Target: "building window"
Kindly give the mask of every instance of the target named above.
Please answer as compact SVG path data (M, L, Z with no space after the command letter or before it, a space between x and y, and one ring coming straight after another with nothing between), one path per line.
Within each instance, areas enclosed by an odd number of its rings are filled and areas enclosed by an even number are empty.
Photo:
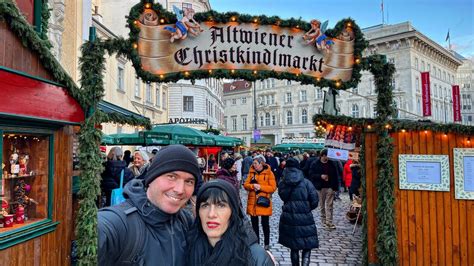
M267 88L271 88L271 80L269 79L266 80L267 86Z
M373 108L373 117L376 118L377 116L377 109L375 105Z
M431 70L431 66L428 62L427 67L427 71L430 72ZM435 74L436 74L436 73L435 72Z
M287 85L291 85L291 80L287 80Z
M152 84L148 83L146 85L146 101L147 103L151 103L152 101L152 96L151 85Z
M352 88L353 95L354 94L358 94L358 89L359 88L356 87Z
M291 92L287 92L286 95L285 103L292 103L292 96Z
M352 117L357 118L359 117L359 106L357 104L353 104L352 107Z
M236 105L236 99L232 99L232 105Z
M159 86L157 84L157 87L155 91L156 92L156 96L155 94L156 99L155 104L159 107L161 104L161 94Z
M162 107L163 109L167 109L167 97L166 92L163 91L162 94Z
M270 113L265 113L265 126L270 126Z
M292 111L287 111L287 125L291 125L293 124Z
M415 69L418 70L419 69L418 66L419 68L418 63L418 58L415 58Z
M317 88L316 91L316 98L318 99L322 99L323 95L322 88Z
M422 59L421 64L421 69L423 73L425 70L425 63Z
M232 131L237 131L237 117L232 117Z
M228 127L227 118L228 117L224 117L224 127L227 132Z
M286 137L289 138L294 138L295 136L295 134L293 133L286 133Z
M241 100L241 104L246 104L247 101L246 97L242 97Z
M275 104L275 95L271 95L271 104Z
M310 138L310 133L300 133L301 137L304 138Z
M124 67L122 66L118 66L117 73L117 89L120 91L124 91Z
M417 114L421 115L421 101L418 97L417 102Z
M193 100L193 96L183 96L183 111L186 112L193 112L194 108Z
M396 88L396 81L394 77L391 82L392 91L393 90L397 89Z
M140 83L141 83L139 78L137 77L135 80L134 92L134 96L138 98L140 98Z
M306 90L302 90L301 92L300 90L300 101L302 102L306 102L307 100L307 92Z
M260 116L260 126L263 127L264 125L264 117L262 116Z
M242 116L242 129L243 131L247 130L247 116Z
M265 105L269 105L270 103L270 97L266 95L264 97Z
M192 9L192 4L191 3L187 3L183 2L182 5L183 11L184 9L185 8Z
M307 111L308 110L304 109L302 111L302 124L307 124L308 122L308 116Z
M117 126L117 134L121 134L123 131L123 130L122 126Z
M276 124L276 116L274 115L272 115L272 126L275 126Z
M416 77L416 82L415 87L416 85L416 91L419 93L421 93L421 87L419 79L419 77Z

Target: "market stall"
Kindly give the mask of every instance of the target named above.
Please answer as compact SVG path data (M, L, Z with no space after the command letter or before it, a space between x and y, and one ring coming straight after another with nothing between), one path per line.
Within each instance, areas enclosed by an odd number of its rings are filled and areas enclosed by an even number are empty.
M13 50L0 54L0 89L3 96L0 106L0 158L2 165L0 173L1 186L0 193L1 202L0 225L0 265L24 265L28 264L61 265L69 264L73 224L72 213L73 140L74 126L84 122L85 116L80 101L75 96L72 80L64 73L47 49L41 49L44 41L30 28L20 27L28 23L13 7L2 3L2 10L8 14L0 12L0 18L7 18L8 23L14 20L21 23L13 26L0 19L0 46L7 47ZM39 45L26 47L21 43L30 44L35 43Z

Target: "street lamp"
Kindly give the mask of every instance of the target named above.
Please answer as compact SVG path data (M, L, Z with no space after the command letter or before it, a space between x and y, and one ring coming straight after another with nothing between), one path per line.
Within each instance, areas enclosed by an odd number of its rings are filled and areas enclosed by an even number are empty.
M447 96L444 96L443 100L444 114L445 117L444 120L445 125L447 122L447 112L446 103L448 103L448 107L449 109L449 104L452 104L452 100Z

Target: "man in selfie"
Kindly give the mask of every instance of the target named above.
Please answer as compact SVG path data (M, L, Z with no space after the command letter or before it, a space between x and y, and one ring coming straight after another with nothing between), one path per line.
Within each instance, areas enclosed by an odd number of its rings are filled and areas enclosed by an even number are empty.
M317 191L320 200L321 218L322 225L330 229L336 229L336 227L333 223L333 204L335 193L339 188L338 178L337 171L337 167L334 162L329 160L327 156L327 148L321 151L319 160L315 161L311 166L309 176L310 181L312 182Z

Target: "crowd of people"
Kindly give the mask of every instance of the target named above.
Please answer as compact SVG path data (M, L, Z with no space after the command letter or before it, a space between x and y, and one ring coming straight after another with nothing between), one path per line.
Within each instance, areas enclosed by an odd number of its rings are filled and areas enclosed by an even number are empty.
M351 158L345 164L328 158L326 150L301 154L292 153L286 154L274 153L270 150L250 152L246 154L220 154L218 160L211 155L204 165L199 164L197 155L183 145L170 145L160 150L151 159L146 152L136 151L127 161L120 148L114 147L109 151L101 183L106 208L100 209L98 216L99 242L99 264L104 265L122 264L145 265L162 264L173 265L275 265L270 252L270 227L269 220L273 213L272 193L277 193L283 202L278 231L279 243L290 249L292 265L309 265L311 250L319 247L317 230L312 211L320 206L321 224L329 230L337 229L333 222L333 204L341 187L349 190L350 197L357 195L360 184L360 169L357 160ZM126 202L110 207L110 192L119 186L120 175L124 176L124 194ZM215 179L202 184L202 173L205 167L217 170ZM263 246L260 246L260 225L263 231ZM246 206L242 206L242 197L247 197Z

